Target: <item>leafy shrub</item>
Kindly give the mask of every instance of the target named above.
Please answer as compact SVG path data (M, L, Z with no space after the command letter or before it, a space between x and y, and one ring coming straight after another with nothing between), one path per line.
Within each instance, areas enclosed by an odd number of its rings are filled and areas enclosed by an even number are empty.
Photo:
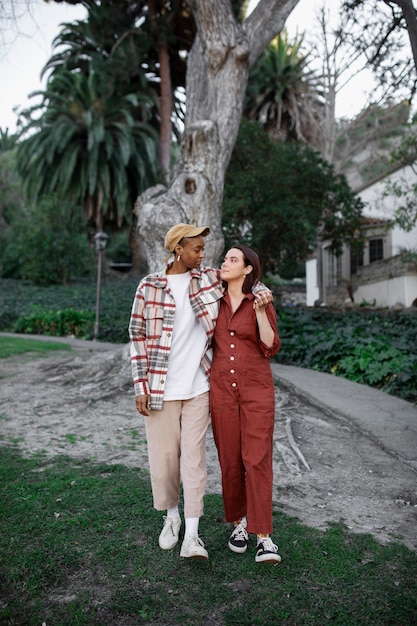
M0 331L15 332L16 324L20 318L31 315L38 310L49 311L72 309L79 311L88 311L95 319L96 291L96 279L89 278L79 282L66 285L36 286L29 281L6 279L0 280ZM99 329L99 340L117 343L128 343L128 328L130 313L138 279L124 274L122 279L111 276L103 276L101 291Z
M36 334L54 336L71 336L88 338L92 337L93 326L95 317L94 313L90 311L78 311L74 309L54 310L48 310L36 309L33 313L19 318L13 328L14 332L21 333Z
M129 248L128 233L126 230L121 230L120 232L114 233L110 235L110 239L106 247L106 257L114 263L131 263L132 260L130 246Z
M343 376L351 380L375 387L410 401L417 401L417 310L412 309L402 312L360 309L349 311L334 311L320 308L282 307L277 309L279 331L282 342L282 347L276 358L278 362ZM22 318L29 318L38 311L64 311L69 309L84 313L90 320L90 331L84 330L81 336L91 339L95 314L96 286L95 280L90 279L66 286L37 287L26 281L0 280L0 331L16 331ZM131 309L138 279L124 274L123 279L105 276L102 283L100 313L99 340L116 343L128 343L128 326ZM17 332L29 332L29 321L24 330ZM67 334L76 334L72 329ZM38 329L30 332L44 332Z
M45 198L35 207L21 207L12 214L0 237L0 260L2 268L2 277L7 278L26 279L38 285L65 284L75 276L87 275L91 268L91 251L88 243L85 226L82 219L79 208L69 203L60 202L51 198Z
M347 347L344 342L354 345L362 338L366 339L378 337L386 347L391 344L399 349L412 350L417 336L417 310L413 311L395 312L387 310L368 310L364 309L347 311L334 311L320 308L316 309L288 307L281 307L278 312L278 320L281 338L285 339L283 348L287 355L291 354L291 359L301 365L306 358L310 361L317 347L321 349L329 347L344 357ZM342 345L337 349L338 344Z
M353 347L350 354L342 358L332 369L332 373L346 378L353 381L373 386L392 393L401 392L401 383L405 383L408 377L417 381L417 357L399 350L380 341L371 341L367 344L360 344ZM409 389L410 397L413 390Z
M417 357L414 352L417 341L417 311L392 312L361 309L347 312L318 309L295 308L283 307L278 312L278 323L282 347L276 358L279 362L342 376L350 380L372 386L411 401L417 401Z
M264 272L279 272L286 276L294 276L296 268L307 259L317 244L318 228L322 233L322 238L330 241L333 252L340 250L343 242L348 242L355 248L362 249L362 242L359 236L363 204L360 198L352 192L343 176L337 175L332 166L307 145L299 142L273 142L260 123L243 119L226 176L223 202L222 227L226 249L240 242L257 249ZM286 185L276 185L277 171Z

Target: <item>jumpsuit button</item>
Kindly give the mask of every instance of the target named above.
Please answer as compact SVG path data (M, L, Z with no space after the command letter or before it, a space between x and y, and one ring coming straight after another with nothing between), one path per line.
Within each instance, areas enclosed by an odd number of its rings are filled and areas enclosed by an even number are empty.
M236 346L234 344L230 344L230 348L234 348Z
M234 334L234 331L230 331L230 336L234 336L235 332Z
M236 387L236 383L234 383L236 382L232 383L232 387Z
M234 368L233 370L232 368L230 371L231 374L234 374L235 372Z
M235 358L234 356L231 356L230 359L231 360L233 361Z

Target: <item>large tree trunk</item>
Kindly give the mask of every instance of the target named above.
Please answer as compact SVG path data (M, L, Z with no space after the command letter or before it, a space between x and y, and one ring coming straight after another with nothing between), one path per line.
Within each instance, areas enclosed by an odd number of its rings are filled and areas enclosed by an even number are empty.
M162 178L165 183L169 183L170 171L170 154L171 144L172 122L171 122L173 103L169 56L168 44L166 39L166 35L158 36L157 18L158 14L156 0L150 0L149 5L149 12L158 53L161 95L160 93L160 133L158 151L159 166Z
M396 5L401 8L406 23L413 57L415 67L417 70L417 20L416 9L414 8L414 4L412 0L384 0L385 4L389 5L392 3Z
M207 240L205 264L216 264L223 249L223 239L221 231L221 209L225 175L238 132L249 69L272 38L281 31L288 16L299 0L262 0L243 25L234 20L230 0L187 0L197 24L197 35L188 58L186 83L187 105L186 123L181 145L181 153L175 167L172 181L168 187L160 185L146 190L137 200L135 210L138 220L139 233L144 242L150 271L157 271L168 255L163 246L165 233L174 223L183 222L210 226L211 233Z

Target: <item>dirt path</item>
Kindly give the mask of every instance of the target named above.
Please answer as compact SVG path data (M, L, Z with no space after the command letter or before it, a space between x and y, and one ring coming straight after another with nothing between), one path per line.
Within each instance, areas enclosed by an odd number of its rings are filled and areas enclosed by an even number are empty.
M347 420L330 414L308 403L285 387L277 389L277 409L274 447L275 505L286 513L313 527L326 528L328 521L343 521L353 532L371 532L381 544L395 539L417 551L417 476L414 470L385 451ZM147 453L143 419L136 413L126 350L119 347L105 352L95 352L90 349L46 357L20 356L0 361L0 434L3 445L15 444L26 455L42 451L50 457L61 454L109 463L120 463L130 466L147 467ZM220 476L216 452L210 430L208 436L208 492L220 493ZM279 529L275 530L279 541Z

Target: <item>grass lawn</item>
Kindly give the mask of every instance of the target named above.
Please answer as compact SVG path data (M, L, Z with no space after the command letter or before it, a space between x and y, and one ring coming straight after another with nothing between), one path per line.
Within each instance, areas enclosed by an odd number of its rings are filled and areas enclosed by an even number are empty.
M0 626L135 626L143 624L171 626L263 626L267 625L294 626L333 624L342 626L371 625L415 626L417 622L417 555L397 542L382 547L369 535L354 535L342 524L331 524L326 532L310 528L276 510L274 514L274 537L279 543L282 563L277 566L255 564L254 558L255 542L253 538L247 552L241 556L230 552L226 545L231 528L224 523L221 496L206 495L205 513L199 526L211 559L207 562L193 562L179 557L179 544L173 551L161 551L158 546L158 537L162 524L162 514L153 510L149 477L144 470L77 460L62 456L51 459L41 456L24 457L13 447L2 446L0 452ZM58 344L39 342L37 349ZM12 340L17 350L23 348L20 340ZM31 352L35 349L33 340L29 340Z
M214 495L207 496L205 514L201 522L201 532L210 556L209 562L193 562L179 557L179 545L172 551L160 551L158 538L163 516L153 509L147 472L118 465L107 466L60 457L52 461L39 458L24 459L12 448L2 448L0 465L1 494L0 545L0 624L5 625L52 626L150 624L179 625L219 624L226 625L322 625L327 623L343 625L415 625L417 621L417 555L397 543L382 548L368 535L353 535L342 525L331 525L325 533L302 525L275 511L274 524L283 562L277 566L258 565L254 560L254 539L245 555L236 555L227 549L229 526L223 522L221 497Z
M0 358L7 358L14 355L26 353L44 354L49 352L53 352L65 350L71 350L71 347L67 344L63 342L56 342L32 339L8 337L6 336L0 336Z

